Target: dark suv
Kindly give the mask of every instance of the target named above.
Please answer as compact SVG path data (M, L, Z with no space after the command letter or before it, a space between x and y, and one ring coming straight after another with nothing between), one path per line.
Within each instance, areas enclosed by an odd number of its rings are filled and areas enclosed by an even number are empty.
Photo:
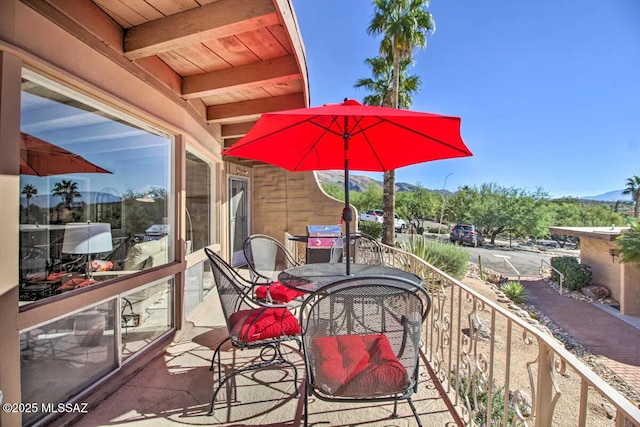
M475 247L483 245L484 239L482 234L475 225L465 224L456 224L453 228L450 233L450 240L452 243L465 244Z

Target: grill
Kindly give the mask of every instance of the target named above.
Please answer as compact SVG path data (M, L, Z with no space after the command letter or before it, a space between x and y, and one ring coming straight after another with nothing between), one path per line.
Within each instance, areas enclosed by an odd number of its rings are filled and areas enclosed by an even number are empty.
M340 238L342 234L342 228L338 225L309 225L307 228L307 242L306 263L316 263L329 262L331 255L331 248L336 239Z

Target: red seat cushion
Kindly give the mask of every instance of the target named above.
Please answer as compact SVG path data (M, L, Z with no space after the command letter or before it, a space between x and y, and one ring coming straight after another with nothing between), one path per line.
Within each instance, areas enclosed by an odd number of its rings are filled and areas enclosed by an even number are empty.
M60 292L72 290L88 286L97 282L93 279L77 278L72 278L64 283L64 284L56 289Z
M47 281L56 281L70 274L66 272L57 272L55 273L50 273L48 276L44 273L31 273L26 275L26 279L32 281L44 280Z
M240 311L231 315L228 322L231 336L234 339L245 342L251 342L284 336L291 336L300 334L301 330L298 320L287 308L260 308Z
M404 391L410 383L406 370L396 356L386 336L379 334L374 335L349 335L316 337L312 339L312 355L315 368L315 386L327 393L335 396L362 397L393 394Z
M305 294L304 292L297 291L287 287L276 281L269 285L262 285L257 287L255 293L256 297L264 300L268 300L267 295L267 290L271 296L271 300L275 302L287 303Z

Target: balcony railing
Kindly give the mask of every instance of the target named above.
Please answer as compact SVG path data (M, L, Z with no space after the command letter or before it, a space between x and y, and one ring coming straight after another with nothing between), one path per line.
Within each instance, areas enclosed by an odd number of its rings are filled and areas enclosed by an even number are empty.
M619 427L640 426L640 409L608 384L570 352L535 320L529 316L520 317L414 255L383 244L387 264L420 275L432 297L433 306L429 317L423 344L424 356L434 380L439 381L442 394L462 424L472 426L614 426ZM290 249L301 256L301 245L291 242Z
M524 425L541 426L617 426L640 425L640 410L566 349L534 319L520 317L410 253L385 245L387 264L420 275L432 296L433 303L424 343L425 356L451 404L464 424L483 426L503 426Z

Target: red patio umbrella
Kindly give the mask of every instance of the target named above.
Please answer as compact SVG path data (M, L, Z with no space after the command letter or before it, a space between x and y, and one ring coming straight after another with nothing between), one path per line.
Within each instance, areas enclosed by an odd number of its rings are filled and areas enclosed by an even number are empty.
M20 174L28 175L47 176L70 173L112 173L90 162L78 154L71 152L63 148L31 135L21 132L20 147Z
M263 114L249 133L233 146L223 151L223 155L255 160L279 166L292 171L331 170L345 169L345 206L342 217L346 223L346 238L349 243L351 212L349 198L349 170L355 170L383 172L414 164L441 159L471 156L460 135L460 118L421 112L363 105L353 100L346 100L340 104L331 104L318 107L297 109ZM346 273L350 274L350 259L346 256Z

